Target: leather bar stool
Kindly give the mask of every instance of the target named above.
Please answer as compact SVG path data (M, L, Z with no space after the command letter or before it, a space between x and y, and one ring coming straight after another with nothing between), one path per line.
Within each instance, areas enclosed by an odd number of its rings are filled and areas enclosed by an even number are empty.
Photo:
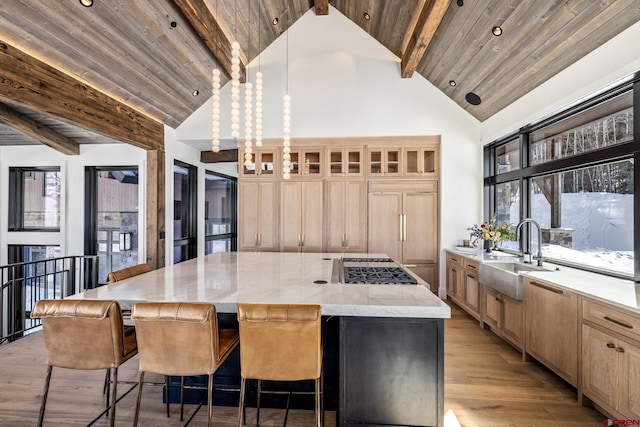
M241 304L237 306L240 336L240 349L241 383L239 413L239 426L244 425L245 388L247 379L258 379L257 418L256 423L259 424L259 407L261 388L261 380L284 381L315 380L315 399L316 423L318 427L322 425L323 414L322 403L322 364L321 307L317 305ZM288 411L288 401L285 414L285 425Z
M139 264L110 272L106 278L107 283L111 283L128 278L151 271L150 267L147 263Z
M208 426L212 426L213 375L224 362L238 344L238 331L231 329L219 329L215 307L211 304L189 303L138 303L133 306L132 317L135 323L139 352L139 390L133 426L137 426L143 386L144 374L150 372L167 376L184 376L208 375Z
M105 413L110 408L110 425L114 427L117 396L118 367L137 354L136 334L125 334L120 307L116 301L93 300L38 300L31 311L31 318L41 318L48 366L39 416L38 426L42 426L53 367L83 370L107 369L107 373L113 370L113 386L110 406L107 392L107 406Z

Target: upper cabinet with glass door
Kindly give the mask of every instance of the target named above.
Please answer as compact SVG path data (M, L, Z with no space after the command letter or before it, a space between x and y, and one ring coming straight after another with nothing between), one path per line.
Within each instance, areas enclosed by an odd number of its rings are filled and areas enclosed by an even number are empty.
M239 164L240 175L245 178L278 179L278 174L277 173L282 162L281 157L278 157L278 150L274 148L272 149L254 149L252 156L252 164L248 166L244 164L244 154L242 149L239 150L238 162ZM281 161L278 163L278 158Z
M438 172L437 168L438 162L437 156L438 152L436 148L432 147L405 147L403 153L403 176L436 176Z
M363 148L327 148L327 177L360 177L364 176L364 161Z
M397 148L369 147L367 151L367 173L369 177L396 177L401 176L401 167L400 160L401 150Z
M290 172L291 178L319 178L323 177L323 163L324 157L322 148L303 148L299 149L292 149L290 153Z

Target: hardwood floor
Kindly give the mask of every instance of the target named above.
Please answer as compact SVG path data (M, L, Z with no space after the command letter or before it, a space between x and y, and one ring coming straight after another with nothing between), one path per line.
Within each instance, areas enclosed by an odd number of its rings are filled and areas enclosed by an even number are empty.
M592 408L577 405L575 390L538 363L522 362L519 353L492 333L479 328L477 322L453 304L451 319L445 321L445 423L446 427L553 426L602 426L605 417ZM46 367L42 335L37 333L0 348L0 426L6 427L36 425ZM102 383L105 371L74 371L54 368L45 418L45 426L85 426L103 408ZM179 426L179 405L172 405L171 417L167 418L161 402L162 387L144 386L140 426ZM128 425L132 423L137 388L118 403L116 420L119 425ZM214 421L217 426L237 426L236 407L214 407ZM290 413L287 425L291 427L314 425L314 412L297 410ZM270 426L282 425L284 410L261 409L260 425ZM120 368L120 380L131 381L137 379L137 360L133 359ZM190 425L196 427L206 425L206 408L201 408ZM335 427L335 413L327 411L325 421L327 427ZM247 425L255 425L255 411L250 408L247 412ZM195 405L185 405L186 418L194 411ZM103 417L94 425L107 426L107 418ZM128 387L123 384L120 390L125 391Z

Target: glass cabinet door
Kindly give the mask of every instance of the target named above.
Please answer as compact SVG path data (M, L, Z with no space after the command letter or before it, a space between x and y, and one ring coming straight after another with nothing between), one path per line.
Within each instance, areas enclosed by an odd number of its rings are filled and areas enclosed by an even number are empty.
M363 166L362 162L363 158L363 150L359 148L332 148L327 151L328 161L328 175L336 177L339 176L363 176Z

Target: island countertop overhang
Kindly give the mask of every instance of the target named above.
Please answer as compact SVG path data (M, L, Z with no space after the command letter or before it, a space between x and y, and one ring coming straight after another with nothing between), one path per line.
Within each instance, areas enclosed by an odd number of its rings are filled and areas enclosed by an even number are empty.
M214 304L220 313L235 313L239 303L321 304L324 316L388 317L415 318L450 318L450 308L428 289L425 282L418 278L418 285L345 284L331 283L333 259L351 254L320 253L233 252L212 254L187 261L74 295L72 298L111 299L119 301L123 308L129 308L135 302L146 301L208 302ZM380 254L354 254L358 256L376 257L385 256Z

